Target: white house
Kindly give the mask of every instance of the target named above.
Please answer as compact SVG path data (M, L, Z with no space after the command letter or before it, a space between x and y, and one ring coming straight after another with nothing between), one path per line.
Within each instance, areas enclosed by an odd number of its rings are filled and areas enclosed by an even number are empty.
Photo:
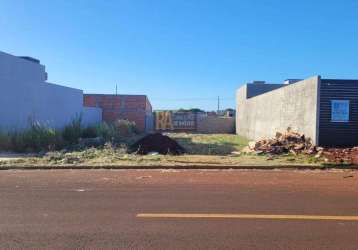
M39 60L29 57L20 57L11 55L0 51L0 130L11 130L22 129L28 126L31 121L37 121L43 124L56 128L60 128L67 124L78 115L82 115L83 123L87 124L100 122L102 118L102 112L100 108L93 108L83 107L83 91L81 90L54 84L47 82L47 74L45 70L45 66L41 64Z

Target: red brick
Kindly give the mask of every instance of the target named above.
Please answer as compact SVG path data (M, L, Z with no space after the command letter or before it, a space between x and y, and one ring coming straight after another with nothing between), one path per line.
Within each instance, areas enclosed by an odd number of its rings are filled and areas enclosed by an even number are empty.
M86 94L84 97L84 106L96 107L97 106L101 108L103 113L102 119L107 122L113 122L118 119L126 119L132 121L136 123L137 127L140 131L144 131L145 127L145 119L146 113L152 112L152 108L150 103L147 97L145 96L117 95L119 96L111 95L97 95Z

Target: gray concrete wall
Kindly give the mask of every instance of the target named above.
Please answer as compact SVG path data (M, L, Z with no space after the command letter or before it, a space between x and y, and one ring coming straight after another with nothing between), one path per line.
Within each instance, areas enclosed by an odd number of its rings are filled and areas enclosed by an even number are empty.
M296 131L304 134L312 139L315 144L317 140L317 121L318 89L320 82L320 77L316 76L305 80L279 88L258 96L247 99L247 86L245 85L237 91L236 133L253 140L257 140L265 138L273 137L277 131L284 131L289 127Z
M0 52L0 129L5 130L16 130L26 128L30 123L30 121L37 121L43 124L56 128L60 128L66 125L74 118L84 112L83 107L83 91L81 90L62 86L45 82L47 75L43 65ZM90 116L97 120L98 119L94 116Z

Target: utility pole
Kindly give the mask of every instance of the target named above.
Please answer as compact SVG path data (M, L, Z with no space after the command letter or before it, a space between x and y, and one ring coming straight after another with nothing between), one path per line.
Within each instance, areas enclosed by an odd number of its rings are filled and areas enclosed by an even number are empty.
M220 109L220 96L218 96L217 101L217 113L219 113Z

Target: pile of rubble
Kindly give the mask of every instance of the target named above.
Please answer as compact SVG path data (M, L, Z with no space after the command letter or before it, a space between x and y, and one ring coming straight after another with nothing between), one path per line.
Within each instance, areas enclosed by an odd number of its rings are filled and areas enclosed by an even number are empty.
M318 158L323 158L326 162L330 162L338 164L358 164L358 147L346 148L327 148L317 147L312 144L311 140L303 135L292 131L289 127L285 133L281 133L277 132L275 138L268 139L264 139L256 142L250 142L248 147L244 148L242 152L248 153L265 154L276 155L288 153L291 153L295 155L302 154L312 155Z
M329 162L333 162L339 164L345 163L350 164L358 164L358 147L354 147L352 148L328 148L324 150L323 155Z
M246 152L253 152L258 154L262 153L271 154L282 154L286 153L301 154L301 153L311 155L317 155L317 158L321 156L323 149L315 147L311 142L311 140L303 135L292 131L289 127L285 133L277 132L275 138L270 139L266 139L255 142L250 142L248 148L245 149Z

